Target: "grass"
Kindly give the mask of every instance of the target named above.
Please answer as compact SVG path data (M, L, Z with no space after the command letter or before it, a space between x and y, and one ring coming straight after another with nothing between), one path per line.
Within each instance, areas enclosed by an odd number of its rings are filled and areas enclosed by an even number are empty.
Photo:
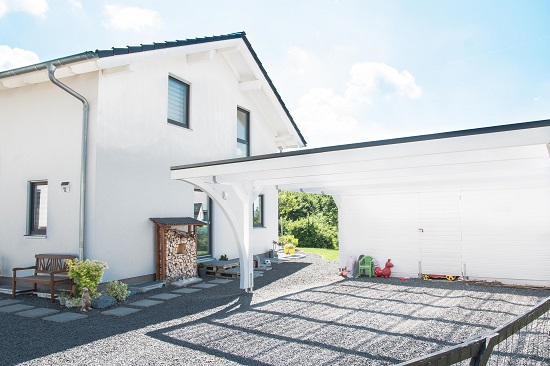
M312 254L320 255L322 256L324 260L338 261L339 250L337 249L331 249L313 248L309 248L299 247L298 250Z

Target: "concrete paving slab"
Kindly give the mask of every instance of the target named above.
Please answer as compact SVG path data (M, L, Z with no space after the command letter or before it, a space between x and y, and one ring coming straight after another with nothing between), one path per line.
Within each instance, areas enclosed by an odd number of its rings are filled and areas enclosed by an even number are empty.
M198 288L183 288L179 289L171 292L174 292L172 293L186 294L196 292L202 290Z
M189 287L193 288L197 288L201 289L214 287L218 285L219 284L206 283L202 283L200 284L196 284Z
M159 301L144 299L145 300L141 300L131 303L130 303L127 305L142 307L148 307L156 305L163 303L163 301Z
M209 284L223 284L232 282L234 280L228 279L217 279L206 282Z
M263 276L263 272L254 272L253 275L254 279L255 278Z
M66 313L62 313L42 318L45 320L62 323L63 322L67 322L75 320L83 319L89 317L86 315L77 313L69 312L64 312Z
M142 309L129 308L125 307L119 307L117 308L101 312L103 313L101 314L108 315L119 316L124 316L137 312L141 311Z
M19 312L16 313L16 315L33 318L40 317L42 317L54 314L59 313L59 310L46 308L37 308L33 309Z
M193 278L186 279L182 279L178 281L174 282L171 283L172 286L181 287L186 287L196 283L201 283L203 280L201 278L195 277L191 277Z
M155 289L161 288L165 286L166 285L166 281L162 281L158 280L160 281L154 281L140 284L131 286L128 287L128 290L133 291L140 293L149 291Z
M163 300L168 300L174 298L182 296L177 294L173 294L163 293L165 294L160 294L148 297L150 298L148 299Z
M24 302L21 300L7 299L5 300L1 300L0 303L0 307L3 306L11 305L20 303Z
M20 311L27 310L34 308L34 306L27 305L21 304L13 304L15 305L10 305L2 307L0 307L0 312L7 313L12 313Z

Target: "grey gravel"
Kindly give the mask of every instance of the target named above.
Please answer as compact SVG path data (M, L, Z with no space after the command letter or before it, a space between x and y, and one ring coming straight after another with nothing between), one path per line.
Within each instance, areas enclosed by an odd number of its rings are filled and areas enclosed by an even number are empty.
M453 345L505 323L515 316L524 312L550 295L549 290L506 287L464 282L432 281L373 278L345 279L337 275L337 263L321 260L319 256L308 255L303 258L273 265L273 269L255 280L255 292L248 294L239 289L238 280L183 295L123 317L104 316L97 308L87 312L88 318L61 324L9 314L0 314L0 365L6 365L233 365L391 365ZM72 311L33 296L17 296L27 305ZM121 306L173 291L172 286L129 297ZM532 362L522 361L516 365L545 365L548 360L539 359ZM10 297L0 294L0 301Z

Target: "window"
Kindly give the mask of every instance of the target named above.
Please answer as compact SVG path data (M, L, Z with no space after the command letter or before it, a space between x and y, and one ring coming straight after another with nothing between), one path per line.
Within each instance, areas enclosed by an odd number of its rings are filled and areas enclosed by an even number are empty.
M256 199L253 204L253 226L256 227L264 227L263 210L263 200L264 196L263 195L259 195Z
M203 257L211 257L212 253L212 234L211 230L212 226L212 200L203 192L195 188L194 195L194 215L195 219L206 222L208 225L197 227L197 254L199 258Z
M250 113L242 108L238 108L237 111L237 157L246 157L250 156L249 135L250 135L249 130L250 117Z
M182 127L189 128L189 92L190 86L187 84L173 77L169 77L168 88L168 122Z
M47 181L37 181L35 182L29 182L29 205L28 210L29 214L28 219L28 224L27 235L46 235L47 223L47 212L48 190Z

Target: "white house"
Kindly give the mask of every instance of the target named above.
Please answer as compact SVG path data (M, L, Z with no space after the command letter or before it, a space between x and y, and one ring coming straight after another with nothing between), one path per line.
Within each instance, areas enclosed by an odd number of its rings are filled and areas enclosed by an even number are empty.
M414 277L421 275L452 275L474 280L499 281L510 283L550 286L550 120L523 123L306 150L208 163L172 167L172 179L191 182L206 189L234 218L236 232L242 227L240 241L247 246L248 200L232 194L232 190L260 190L276 185L279 189L328 194L335 198L339 211L340 266L348 265L350 257L355 259L361 254L373 256L382 268L388 258L394 263L393 276Z
M7 283L11 276L11 268L33 264L35 253L65 253L108 262L104 280L118 279L147 280L155 273L154 226L149 217L194 217L195 205L201 206L200 218L207 217L210 224L209 246L199 249L203 255L236 257L240 255L231 226L218 207L209 205L207 196L191 185L171 179L169 168L177 164L188 164L273 153L292 147L304 147L305 141L245 35L241 32L226 35L86 52L0 73L0 279ZM246 223L250 228L250 254L265 253L277 237L277 193L275 187L268 187L254 196L253 202L263 215Z

